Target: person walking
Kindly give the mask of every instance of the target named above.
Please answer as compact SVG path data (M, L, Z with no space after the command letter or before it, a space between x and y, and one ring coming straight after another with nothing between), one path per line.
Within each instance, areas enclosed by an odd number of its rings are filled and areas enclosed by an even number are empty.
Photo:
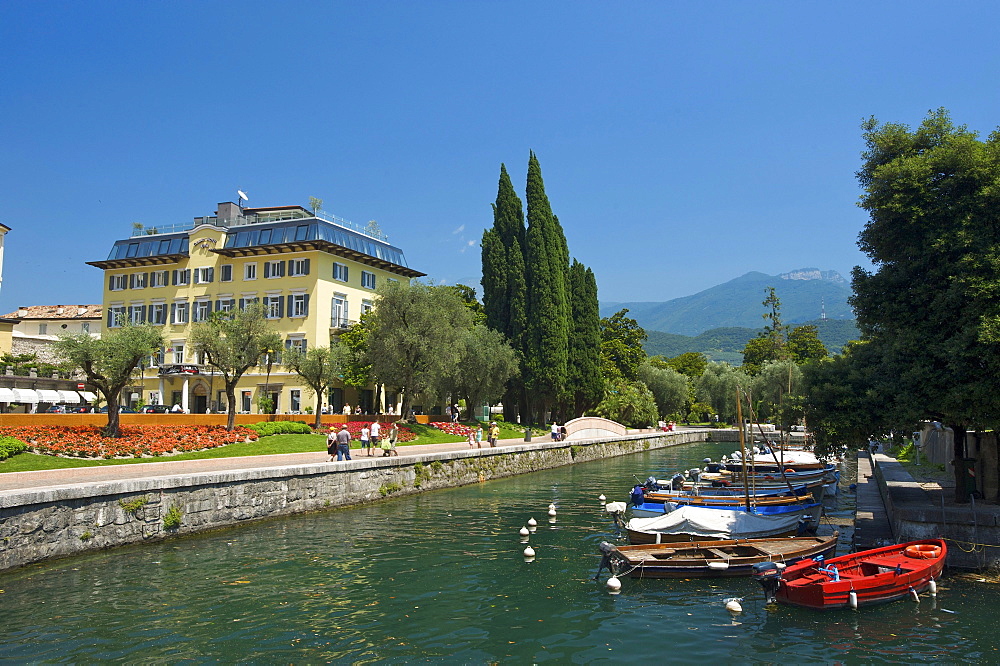
M393 421L387 436L382 439L381 447L384 452L383 456L388 456L393 455L398 456L396 449L399 433L397 424Z
M360 447L362 450L366 450L368 455L371 456L370 430L367 424L364 424L360 432Z
M330 454L329 462L333 462L334 460L337 449L337 432L332 426L327 436L327 449L329 456Z
M476 439L475 430L470 428L467 434L467 441L469 445L469 448L474 448Z
M551 426L551 437L552 441L559 441L560 431L559 425L554 420Z
M336 434L337 448L337 461L348 460L352 460L350 453L350 446L351 436L346 424L343 424L340 431Z
M499 425L494 421L490 423L488 434L488 440L491 447L496 447L499 435Z
M460 411L459 407L457 403L453 403L451 408L452 412L452 422L458 423L460 416Z
M379 447L381 432L381 423L377 420L371 424L371 446L373 449Z

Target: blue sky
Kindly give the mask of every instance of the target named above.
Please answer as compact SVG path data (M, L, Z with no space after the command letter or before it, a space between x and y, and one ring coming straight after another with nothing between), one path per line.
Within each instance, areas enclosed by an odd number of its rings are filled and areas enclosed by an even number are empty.
M1000 2L436 2L8 2L0 4L0 221L14 229L7 237L0 313L21 305L100 303L102 274L83 262L105 259L114 240L129 235L133 221L153 227L188 222L246 189L252 206L307 204L310 196L322 198L327 211L362 224L374 218L415 267L439 282L478 281L479 238L489 224L501 161L506 164L522 197L529 149L539 156L551 205L564 226L572 255L596 271L601 301L659 301L690 294L753 270L774 274L803 266L846 272L866 260L854 244L866 216L856 207L863 118L914 124L940 105L984 137L1000 123L998 91Z

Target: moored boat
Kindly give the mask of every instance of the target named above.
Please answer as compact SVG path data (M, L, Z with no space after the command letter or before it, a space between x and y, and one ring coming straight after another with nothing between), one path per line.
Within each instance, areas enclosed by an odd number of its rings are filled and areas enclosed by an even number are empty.
M829 609L877 604L916 595L928 588L936 589L936 581L942 574L947 554L946 543L938 538L900 544L844 555L826 560L808 559L781 571L769 563L754 564L755 576L764 588L768 600L817 609Z
M761 538L796 535L808 520L807 509L803 507L784 513L769 515L762 515L741 510L721 510L703 507L681 506L675 510L659 516L645 518L633 517L626 525L630 543L635 544L684 542L711 539L734 539Z
M790 565L803 559L831 555L836 551L838 533L822 537L811 536L737 540L712 540L683 543L616 546L603 541L600 546L603 557L599 573L606 566L616 575L627 575L633 578L669 578L724 577L750 575L754 564L768 562Z

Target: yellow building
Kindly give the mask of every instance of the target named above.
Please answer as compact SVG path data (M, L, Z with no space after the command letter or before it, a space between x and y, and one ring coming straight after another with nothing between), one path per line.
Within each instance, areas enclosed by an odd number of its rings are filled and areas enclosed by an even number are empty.
M254 299L263 303L273 326L288 347L324 346L372 307L376 288L385 280L405 281L425 275L407 267L402 250L389 244L377 229L360 230L347 221L297 206L246 209L229 202L219 204L215 216L194 218L194 223L167 228L136 228L130 238L116 241L107 260L86 262L105 271L103 303L106 329L114 329L126 321L162 325L166 346L151 357L141 382L122 396L123 403L180 404L187 412L225 411L226 401L221 379L192 352L187 341L192 324L208 319L212 312L243 307ZM299 376L280 365L280 350L276 350L274 363L247 372L237 387L237 413L256 413L259 398L270 393L278 413L301 413L316 403ZM334 387L323 403L336 413L346 404L372 413L396 403L395 396L386 396L383 405L373 405L374 391Z

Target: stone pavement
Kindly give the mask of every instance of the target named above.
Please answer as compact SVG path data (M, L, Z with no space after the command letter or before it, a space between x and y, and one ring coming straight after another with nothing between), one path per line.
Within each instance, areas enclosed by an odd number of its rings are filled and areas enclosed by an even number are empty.
M191 474L217 471L280 467L326 462L329 458L326 449L313 452L176 461L163 460L155 462L24 472L0 473L0 491L94 483L120 480ZM466 441L439 444L398 446L397 451L400 457L418 456L423 454L470 450ZM378 451L370 458L359 449L351 449L352 460L375 460L383 457L382 451ZM523 438L499 440L498 447L525 444ZM533 443L550 443L550 438L538 436L533 438ZM488 444L484 442L484 448L488 448Z

